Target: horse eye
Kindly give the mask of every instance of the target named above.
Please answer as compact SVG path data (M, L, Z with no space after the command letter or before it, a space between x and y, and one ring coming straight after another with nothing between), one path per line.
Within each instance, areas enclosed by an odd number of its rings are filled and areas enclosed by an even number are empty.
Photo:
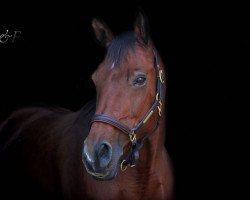
M145 85L146 81L146 76L144 75L140 75L137 77L136 78L133 82L133 85L136 86L141 86Z

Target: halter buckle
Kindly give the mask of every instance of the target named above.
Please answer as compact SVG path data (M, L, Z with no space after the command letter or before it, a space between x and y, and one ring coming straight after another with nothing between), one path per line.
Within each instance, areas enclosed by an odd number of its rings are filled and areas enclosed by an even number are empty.
M164 77L163 70L159 70L159 75L160 81L163 85L164 83Z
M162 114L162 102L159 96L159 93L157 93L156 96L156 101L158 101L159 105L157 106L158 110L158 113L160 117Z
M158 113L160 117L162 114L162 101L161 100L157 101L159 102L159 105L157 107L158 109Z

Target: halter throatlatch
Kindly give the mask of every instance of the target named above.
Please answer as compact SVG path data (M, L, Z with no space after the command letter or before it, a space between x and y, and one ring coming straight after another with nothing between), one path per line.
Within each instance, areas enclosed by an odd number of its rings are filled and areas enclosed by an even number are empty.
M151 117L155 111L158 111L158 117L157 122L155 128L151 131L153 132L158 128L160 120L162 113L162 106L161 91L162 93L161 85L164 84L164 73L159 64L156 49L153 49L154 57L154 65L156 72L157 76L156 89L156 94L155 99L152 105L143 118L139 123L132 128L130 128L126 125L106 115L100 114L95 114L93 118L92 119L91 124L95 122L100 122L105 123L111 125L115 127L129 136L129 139L131 143L130 147L130 151L126 159L124 159L121 163L121 170L124 171L126 170L127 166L134 167L139 157L139 151L143 144L145 137L141 139L137 140L136 135L136 134L141 127L148 122L148 121Z

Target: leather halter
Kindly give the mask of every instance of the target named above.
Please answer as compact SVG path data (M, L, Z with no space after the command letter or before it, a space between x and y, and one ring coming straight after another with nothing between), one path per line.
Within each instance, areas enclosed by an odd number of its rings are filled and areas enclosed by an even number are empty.
M108 124L115 127L116 128L128 135L131 142L130 152L128 155L127 159L124 159L121 163L121 171L125 171L128 165L132 167L135 166L135 162L139 157L139 149L142 147L145 137L139 140L136 139L136 134L141 127L148 122L148 121L156 110L158 110L158 117L157 122L155 128L151 131L154 132L158 127L162 112L162 101L161 97L162 93L161 85L164 84L164 78L163 69L160 69L160 66L158 61L157 52L155 48L153 49L154 57L154 69L155 67L157 78L156 76L157 81L156 86L156 96L154 101L152 105L142 119L138 124L131 128L113 118L106 115L100 114L95 114L91 121L91 124L95 122L99 122Z

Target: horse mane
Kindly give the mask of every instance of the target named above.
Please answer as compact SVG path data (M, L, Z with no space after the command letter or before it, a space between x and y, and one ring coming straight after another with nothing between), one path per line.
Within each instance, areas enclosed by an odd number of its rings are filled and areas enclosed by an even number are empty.
M136 38L133 31L129 31L115 37L112 41L110 45L107 50L107 57L108 61L112 62L116 62L115 63L117 67L123 60L127 54L130 49L134 49L136 42Z

